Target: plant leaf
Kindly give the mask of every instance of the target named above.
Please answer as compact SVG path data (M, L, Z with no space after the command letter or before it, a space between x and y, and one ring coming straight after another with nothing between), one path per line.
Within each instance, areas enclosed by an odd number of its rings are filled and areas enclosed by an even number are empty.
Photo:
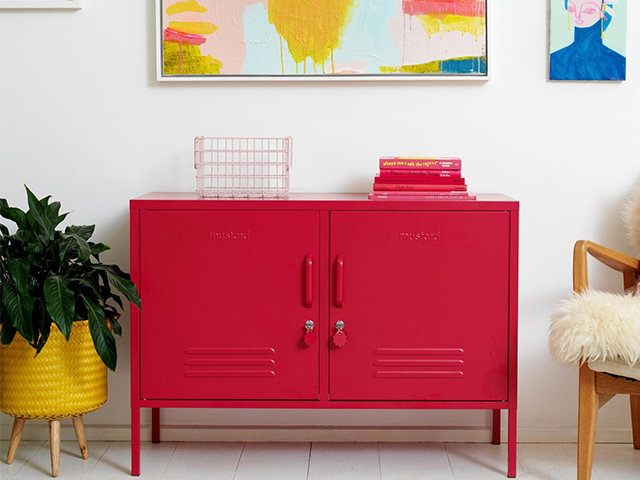
M5 218L11 220L17 224L19 228L28 228L29 226L28 220L25 212L24 212L18 208L13 207L9 207L7 201L4 199L0 199L0 216Z
M68 212L67 212L58 216L55 222L55 226L59 225L67 216L68 214Z
M114 372L117 364L117 354L115 340L106 323L105 314L101 307L90 300L83 295L80 295L87 309L89 325L89 327L94 343L97 352L107 367Z
M73 239L77 245L79 254L78 259L79 262L86 262L90 259L91 252L90 248L86 240L80 236L76 234L69 234L68 237Z
M21 297L12 285L8 284L4 284L2 290L2 301L8 315L14 328L30 343L33 341L33 327L31 321L31 312L33 308L33 299L30 297Z
M109 279L110 284L114 286L118 290L122 293L128 298L130 302L134 303L141 310L141 301L138 295L137 290L134 283L130 280L124 279L120 277L113 275L111 272L107 271L107 275Z
M103 253L105 251L110 250L110 247L102 243L98 243L96 244L89 242L89 245L91 250L91 254L99 261L99 254Z
M59 216L59 211L61 206L60 202L54 202L49 205L44 204L46 214L49 220L54 228L59 224L58 220ZM51 197L45 197L47 201ZM42 205L42 199L41 202Z
M74 225L68 226L65 230L65 234L69 235L73 234L77 235L86 241L93 235L95 229L95 225L89 225L79 226Z
M104 265L107 271L111 272L113 274L125 279L130 280L130 274L127 273L120 269L121 268L117 265L111 265L105 264L107 265Z
M71 331L74 314L74 298L73 293L67 286L66 278L54 274L50 272L44 282L44 295L46 302L47 311L56 325L57 325L67 341L68 341Z
M0 223L0 234L1 232L3 236L9 236L9 231L7 227L3 224Z
M17 332L11 323L7 322L2 324L2 329L0 337L0 343L3 345L9 345L13 340Z
M94 269L106 272L109 283L126 296L129 301L133 303L140 309L141 307L141 302L135 285L132 281L127 279L131 277L114 265L92 264ZM122 276L126 276L127 278L122 278ZM118 273L122 275L121 277Z
M44 249L41 244L35 243L28 243L27 246L27 252L35 255L39 257L41 256L44 251Z
M59 259L61 264L67 264L77 253L77 248L76 243L73 239L69 238L65 238L60 242Z
M43 301L40 297L35 300L34 306L33 315L37 316L38 325L40 336L36 345L36 356L40 353L50 335L51 321L52 321L51 317L47 313Z
M110 298L114 300L120 308L120 309L124 310L124 307L121 299L120 296L114 294L110 294L109 297Z
M113 333L120 335L122 334L122 328L117 319L121 316L115 310L108 306L105 310L105 314L111 326Z
M41 233L46 240L50 240L53 238L54 228L52 223L47 214L46 208L25 185L25 188L27 192L28 203L30 208L29 212L33 217L33 218L40 227Z
M3 345L9 345L12 341L17 331L10 321L6 321L2 323L2 330L0 333L0 343ZM7 318L8 315L2 307L2 314L3 318Z
M28 290L28 286L30 263L28 257L24 257L20 258L8 258L8 269L16 285L18 291L23 297L27 297L29 295Z
M84 278L70 278L67 280L71 283L77 283L91 290L97 297L101 297L101 294L98 287L100 287L94 282L92 282Z

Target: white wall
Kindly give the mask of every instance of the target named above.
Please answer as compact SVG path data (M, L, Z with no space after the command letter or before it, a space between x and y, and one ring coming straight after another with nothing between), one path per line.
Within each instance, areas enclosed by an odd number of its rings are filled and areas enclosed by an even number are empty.
M293 191L369 191L378 157L384 154L461 156L470 188L477 192L503 192L521 201L520 428L522 440L572 440L575 435L577 404L577 373L550 363L546 345L547 323L555 302L571 290L572 245L576 239L587 238L629 252L618 210L634 183L640 180L640 135L638 130L640 31L629 29L628 82L608 84L551 83L546 80L548 2L492 1L491 47L493 78L488 82L360 83L244 83L160 84L155 80L154 1L86 0L84 9L76 12L34 11L1 11L0 18L0 194L13 205L26 206L23 182L39 196L50 194L72 213L68 221L78 224L97 223L95 238L114 247L104 260L129 266L128 199L153 191L193 191L192 144L193 136L294 136ZM175 425L370 425L475 426L465 438L488 439L489 412L426 412L364 411L357 412L176 410L166 413L162 421ZM129 339L126 333L118 342L120 359L117 373L110 375L110 399L105 406L85 419L88 425L126 425L129 420ZM600 439L630 440L627 398L616 398L601 412ZM594 285L608 288L621 282L603 270L593 270L602 277ZM124 439L125 430L113 428L92 435ZM630 26L640 13L639 2L629 2ZM423 438L439 438L438 429Z

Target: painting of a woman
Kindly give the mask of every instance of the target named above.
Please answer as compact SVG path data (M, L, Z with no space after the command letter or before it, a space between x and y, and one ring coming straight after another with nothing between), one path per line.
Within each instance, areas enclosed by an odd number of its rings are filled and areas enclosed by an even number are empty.
M563 0L568 17L568 24L570 29L573 25L574 38L573 43L552 53L550 57L550 80L574 80L621 81L626 79L626 58L604 44L605 33L614 19L615 12L614 5L618 0Z

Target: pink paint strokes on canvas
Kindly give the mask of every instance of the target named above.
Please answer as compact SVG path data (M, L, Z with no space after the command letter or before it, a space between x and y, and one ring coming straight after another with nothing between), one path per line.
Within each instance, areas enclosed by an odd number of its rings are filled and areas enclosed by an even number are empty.
M179 43L186 43L192 45L201 45L205 42L205 38L201 35L197 34L184 34L168 28L164 29L164 41L175 41Z
M207 41L199 47L203 55L209 55L221 61L225 74L242 74L246 53L243 24L243 16L247 7L262 3L266 9L268 0L235 0L231 1L207 0L200 0L197 2L208 10L198 15L199 20L206 17L206 21L218 26L219 30L212 34L207 36ZM163 5L165 10L172 5L180 2L183 0L164 0ZM170 17L163 14L163 29L167 28ZM176 16L190 17L187 13L171 16L172 21ZM189 17L187 21L193 21Z
M430 15L434 16L443 15L480 16L485 16L485 0L403 0L403 10L405 14L412 15Z

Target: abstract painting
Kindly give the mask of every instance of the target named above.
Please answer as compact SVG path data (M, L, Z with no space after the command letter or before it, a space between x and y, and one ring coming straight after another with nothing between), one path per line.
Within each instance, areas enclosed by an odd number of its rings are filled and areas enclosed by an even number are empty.
M626 78L627 0L551 0L550 45L550 61L549 80L622 81Z
M429 77L487 77L487 0L158 0L158 26L162 39L158 49L159 59L159 79L202 79L254 77L281 78L301 78L390 77L394 78Z

